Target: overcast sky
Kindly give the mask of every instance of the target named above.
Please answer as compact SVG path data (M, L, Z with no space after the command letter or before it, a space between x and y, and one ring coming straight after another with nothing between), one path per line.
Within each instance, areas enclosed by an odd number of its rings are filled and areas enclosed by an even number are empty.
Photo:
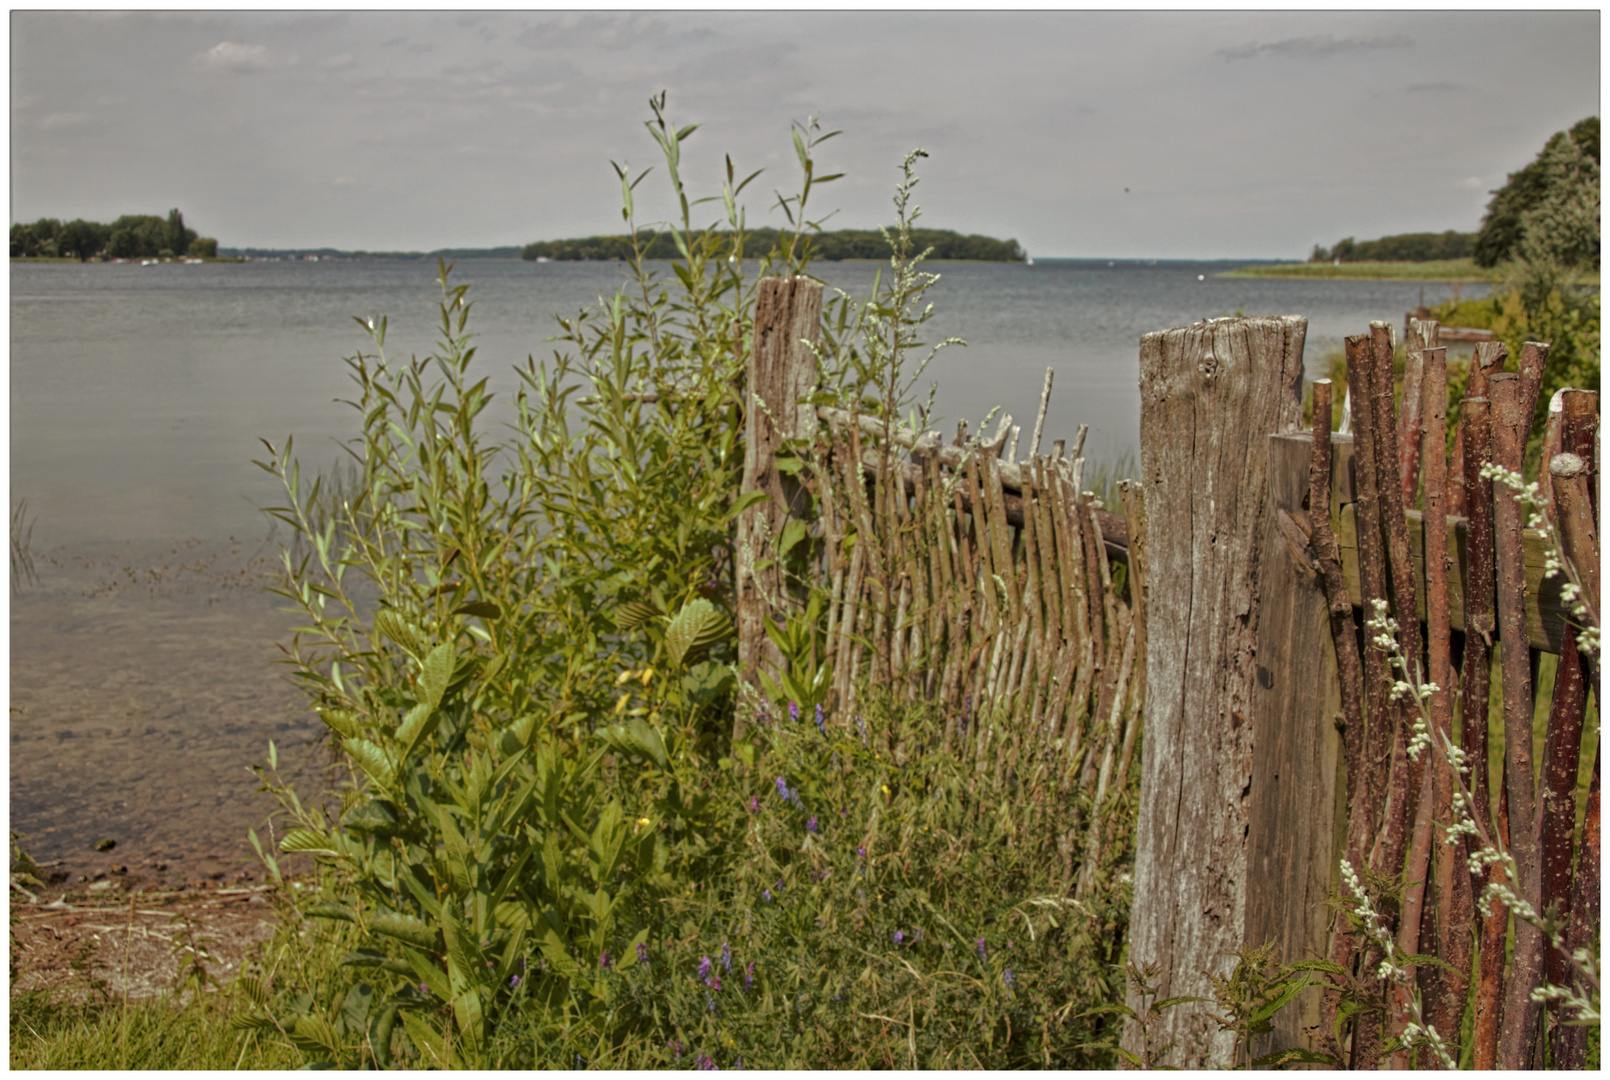
M1550 134L1599 111L1599 12L709 12L622 13L240 12L95 13L15 12L11 15L11 220L183 211L188 225L228 246L397 250L506 245L619 229L619 190L609 161L656 165L659 153L642 127L650 94L667 89L672 118L703 125L684 146L683 174L692 194L718 194L725 152L742 172L766 168L747 192L750 224L781 223L771 191L798 183L788 124L814 114L844 133L821 147L819 171L847 174L813 196L839 227L869 227L887 219L900 158L914 146L928 150L918 194L926 225L1016 238L1035 256L1202 258L1305 257L1313 244L1409 231L1474 230L1492 189L1536 154ZM668 213L661 168L641 188L640 219Z

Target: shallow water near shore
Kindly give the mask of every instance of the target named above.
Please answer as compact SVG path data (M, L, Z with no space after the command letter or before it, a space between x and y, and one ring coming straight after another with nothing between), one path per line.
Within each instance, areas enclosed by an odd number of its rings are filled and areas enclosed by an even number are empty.
M264 761L270 737L306 795L324 764L319 728L277 659L298 620L263 590L278 573L278 540L257 508L281 501L273 479L250 463L291 434L306 473L328 466L356 427L343 356L372 345L350 316L387 315L391 356L426 355L436 339L434 263L374 261L153 266L52 264L11 266L11 492L29 505L38 582L14 589L11 601L10 809L27 851L70 877L165 884L260 873L244 837L273 807L246 768ZM931 340L957 334L970 344L940 352L919 387L935 381L943 430L1000 405L1031 428L1046 366L1057 369L1044 440L1072 439L1080 422L1091 426L1087 455L1111 461L1136 452L1138 339L1142 333L1236 312L1307 315L1309 366L1373 318L1400 323L1407 308L1448 298L1448 287L1419 283L1215 278L1226 264L1116 262L937 264ZM514 364L550 355L554 317L610 294L624 282L619 265L474 260L461 263L454 280L469 285L481 369L500 399L488 415L494 426L508 421ZM864 297L879 264L842 262L813 268L831 285ZM102 837L119 841L109 853L91 850Z

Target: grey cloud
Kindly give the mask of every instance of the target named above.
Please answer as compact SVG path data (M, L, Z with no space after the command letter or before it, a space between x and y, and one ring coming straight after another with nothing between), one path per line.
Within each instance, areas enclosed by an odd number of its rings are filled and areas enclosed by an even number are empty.
M1230 60L1253 58L1265 54L1288 56L1327 56L1342 52L1406 47L1413 44L1412 39L1404 34L1369 34L1338 37L1331 33L1290 38L1272 42L1255 42L1216 50L1216 54Z
M1450 82L1429 82L1412 84L1406 87L1406 93L1422 93L1455 91L1461 88L1461 84Z
M350 68L355 66L357 62L355 56L349 52L343 52L328 57L321 61L319 67L328 70L341 70Z
M48 130L54 130L78 126L90 122L94 119L93 115L88 113L52 113L39 119L36 123L37 128Z
M666 36L667 28L663 22L645 15L633 14L569 14L530 25L515 38L517 43L530 49L552 49L586 47L608 50L624 49L640 43L657 41Z
M226 74L247 74L271 70L282 65L273 56L267 46L252 44L241 44L223 40L212 47L193 56L194 63L205 70Z

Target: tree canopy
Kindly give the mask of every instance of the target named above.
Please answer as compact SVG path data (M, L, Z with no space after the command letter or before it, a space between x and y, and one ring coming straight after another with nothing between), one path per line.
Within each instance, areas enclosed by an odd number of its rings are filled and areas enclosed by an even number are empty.
M931 249L930 259L1022 262L1027 255L1015 239L1002 240L980 235L963 235L950 230L914 229L911 236L918 249ZM624 260L632 258L632 241L628 235L603 236L531 243L522 248L522 258L528 261L545 258L557 261ZM891 253L887 242L878 230L838 230L807 236L816 260L836 261L847 259L887 259ZM645 230L638 236L648 259L666 259L678 257L672 234ZM779 230L767 227L746 231L746 251L759 255L769 250L779 239Z
M1478 265L1489 267L1514 258L1552 258L1566 266L1599 267L1599 117L1582 119L1568 131L1554 134L1534 161L1508 176L1505 186L1493 192L1472 253ZM1526 251L1520 250L1529 237Z
M1316 245L1310 257L1309 262L1426 262L1470 257L1476 234L1449 230L1442 233L1418 233L1393 235L1374 240L1359 242L1349 236L1329 249Z
M81 262L97 256L112 258L153 258L167 256L216 256L217 240L198 236L195 230L186 227L181 213L176 207L165 217L154 215L124 215L109 225L80 219L65 223L56 219L44 218L30 224L16 223L11 226L10 243L12 257L77 257Z

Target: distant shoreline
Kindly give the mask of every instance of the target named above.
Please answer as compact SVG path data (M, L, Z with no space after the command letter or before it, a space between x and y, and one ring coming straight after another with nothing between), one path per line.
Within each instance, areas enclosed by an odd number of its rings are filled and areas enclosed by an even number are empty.
M1470 259L1421 262L1356 262L1290 263L1261 266L1247 266L1219 275L1234 278L1298 278L1311 279L1494 282L1502 279L1502 270L1479 267Z

